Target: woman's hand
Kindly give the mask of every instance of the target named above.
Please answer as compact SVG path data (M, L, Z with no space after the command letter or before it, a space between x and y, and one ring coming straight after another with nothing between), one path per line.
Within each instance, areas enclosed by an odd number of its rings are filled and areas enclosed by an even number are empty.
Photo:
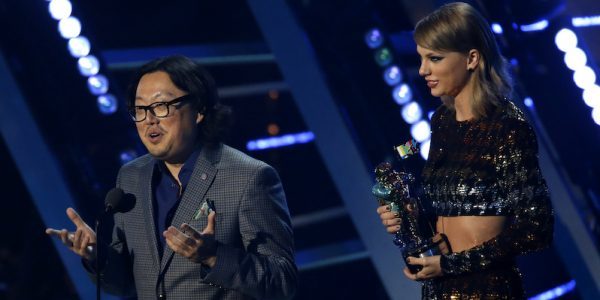
M436 277L443 276L440 264L441 255L435 255L437 256L421 257L422 258L410 257L408 259L408 263L411 265L419 265L423 267L422 270L415 274L411 273L407 267L404 268L404 272L405 276L412 280L419 281L419 280L430 279Z
M386 228L387 232L393 234L400 230L401 219L399 217L399 213L391 211L391 205L384 205L377 208L377 212L381 219L383 224Z

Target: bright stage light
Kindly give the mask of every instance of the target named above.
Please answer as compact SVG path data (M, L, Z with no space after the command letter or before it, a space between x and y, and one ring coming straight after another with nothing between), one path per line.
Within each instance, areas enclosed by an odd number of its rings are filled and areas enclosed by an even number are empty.
M88 55L90 52L90 48L91 48L89 40L84 36L79 36L69 39L68 46L69 51L73 57L77 58Z
M105 94L108 90L109 85L108 80L104 75L98 74L99 75L90 76L88 79L88 87L90 91L93 95L98 95Z
M420 153L423 159L427 160L428 158L429 151L430 147L430 140L427 140L422 143L421 142L420 149Z
M365 41L369 48L374 49L381 46L383 43L383 37L379 29L374 28L374 29L369 30L365 35Z
M406 123L411 124L413 124L420 120L422 116L422 110L420 106L417 102L413 101L403 106L401 112L402 117Z
M87 77L90 76L95 75L99 72L100 64L98 60L95 56L91 55L90 55L79 58L78 63L78 68L80 72L80 74Z
M97 101L98 107L101 113L106 114L112 114L116 111L118 106L117 101L117 100L113 95L109 94L104 94L106 95L100 95L97 99Z
M430 126L428 122L424 120L423 120L416 123L411 126L411 134L412 136L416 141L421 143L429 139L431 134L430 130Z
M600 107L600 86L599 86L595 84L594 85L587 87L583 92L583 99L586 105L592 108L596 108Z
M393 92L393 97L395 101L398 105L402 105L412 100L412 91L410 87L405 83L402 83L394 88L392 94Z
M81 32L81 25L80 21L76 18L71 16L61 20L59 23L59 31L62 37L66 39L70 39L78 36Z
M61 20L70 16L72 11L72 6L70 1L66 0L52 0L49 4L49 11L53 19L57 20Z
M587 56L583 50L577 47L574 47L567 51L564 56L564 61L567 67L572 70L574 71L580 68L585 66L587 62Z
M520 27L521 31L526 32L539 31L543 30L547 28L549 24L548 20L542 20L532 24L522 25Z
M578 42L577 37L573 31L569 29L565 28L564 28L560 30L559 30L555 36L555 43L556 45L561 51L566 52L576 47Z
M401 72L399 68L397 66L393 65L385 69L384 74L384 79L387 84L391 86L393 86L401 82L403 77Z
M573 75L573 79L575 83L579 88L584 89L585 89L594 85L596 79L596 75L594 71L594 70L587 66L582 67L576 70L575 71Z
M494 33L499 34L503 34L503 29L501 25L497 23L493 23L492 22L491 27Z

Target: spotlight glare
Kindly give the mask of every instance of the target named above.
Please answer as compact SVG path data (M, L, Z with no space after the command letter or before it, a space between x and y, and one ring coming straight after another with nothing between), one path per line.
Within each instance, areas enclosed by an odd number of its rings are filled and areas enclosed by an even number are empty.
M117 101L116 97L111 94L107 94L103 95L100 95L97 99L98 108L102 114L108 115L113 113L116 112L117 108Z
M429 139L431 134L430 130L430 126L428 122L424 120L421 120L411 126L411 134L412 136L416 141L421 143Z
M393 86L401 82L403 77L401 72L399 68L395 65L393 65L384 70L384 79L387 84L391 86Z
M388 48L380 48L382 49L378 49L375 53L375 57L376 63L380 66L386 66L390 64L391 63L393 58L391 52Z
M435 112L436 111L429 111L428 114L428 119L431 120Z
M594 70L587 66L582 67L576 70L575 71L573 75L573 79L575 83L579 88L584 89L585 89L594 85L596 79L596 75L594 71Z
M429 139L420 144L420 153L423 158L423 159L427 160L430 148L430 139Z
M520 27L521 31L526 32L539 31L543 30L547 28L549 24L548 20L542 20L531 24L525 25L521 25Z
M78 36L81 32L81 25L80 21L76 18L71 16L61 20L59 23L59 31L62 37L66 39L70 39Z
M80 74L87 77L90 76L95 75L99 72L100 64L98 60L95 56L91 55L87 55L89 56L85 56L78 59L78 68L80 72Z
M52 0L49 5L49 11L53 19L57 20L61 20L65 18L69 17L72 11L72 6L70 1L66 0Z
M72 56L76 58L88 55L90 51L91 46L89 40L84 36L78 36L73 38L69 39L68 44L68 48Z
M600 108L597 107L592 110L592 117L594 121L597 125L600 125Z
M409 124L413 124L420 120L422 116L422 110L420 106L417 102L412 101L402 107L401 114L405 122Z
M533 108L534 107L534 103L532 99L533 98L527 97L523 99L523 101L525 105L529 108Z
M595 84L583 90L583 99L586 105L592 108L599 108L600 106L600 86L599 86Z
M572 70L574 71L580 68L585 66L587 62L587 57L584 51L577 47L573 47L575 48L570 49L565 53L564 57L564 61L567 67Z
M137 157L138 155L136 151L132 150L126 150L122 152L121 152L119 156L122 166L123 165L131 161Z
M499 34L503 34L503 30L502 26L498 23L492 23L491 26L494 33Z
M569 29L565 28L564 28L560 30L559 30L555 36L555 43L558 48L559 49L564 52L566 52L571 49L576 47L578 42L577 37L573 31Z
M105 94L108 90L108 80L104 75L98 74L99 75L94 75L89 77L88 80L88 87L90 91L93 95L98 95Z
M596 26L600 25L600 15L594 15L596 16L577 17L573 17L572 20L572 25L575 27L579 27Z
M393 91L393 97L395 101L398 105L402 105L412 100L412 91L410 87L405 83L402 83L394 88Z
M374 49L382 45L383 43L383 37L379 29L375 28L370 30L365 34L365 41L366 43L369 48Z

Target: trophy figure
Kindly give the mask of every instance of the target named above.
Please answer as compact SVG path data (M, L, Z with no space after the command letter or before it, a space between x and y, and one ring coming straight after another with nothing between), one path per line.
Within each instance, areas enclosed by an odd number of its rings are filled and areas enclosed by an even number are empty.
M396 212L401 220L400 229L395 235L393 242L399 247L404 260L407 266L412 273L416 273L423 268L418 265L411 265L407 263L408 256L417 257L424 257L450 253L451 249L446 236L441 233L436 234L431 225L423 214L424 213L415 182L415 176L407 171L399 172L393 169L390 163L385 162L378 165L375 170L376 182L372 189L372 193L377 197L380 205L390 205L390 212ZM415 140L411 140L406 143L394 148L399 155L401 159L405 159L419 152L418 144Z

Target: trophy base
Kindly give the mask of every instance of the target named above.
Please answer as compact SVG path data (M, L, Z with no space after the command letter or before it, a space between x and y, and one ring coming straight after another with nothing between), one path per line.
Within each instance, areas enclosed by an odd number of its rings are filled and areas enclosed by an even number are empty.
M427 240L423 244L411 249L406 249L402 252L405 263L411 273L415 274L422 270L422 265L412 265L407 262L407 257L415 257L419 258L445 254L452 253L451 248L448 240L446 235L442 233L438 233L431 238Z

